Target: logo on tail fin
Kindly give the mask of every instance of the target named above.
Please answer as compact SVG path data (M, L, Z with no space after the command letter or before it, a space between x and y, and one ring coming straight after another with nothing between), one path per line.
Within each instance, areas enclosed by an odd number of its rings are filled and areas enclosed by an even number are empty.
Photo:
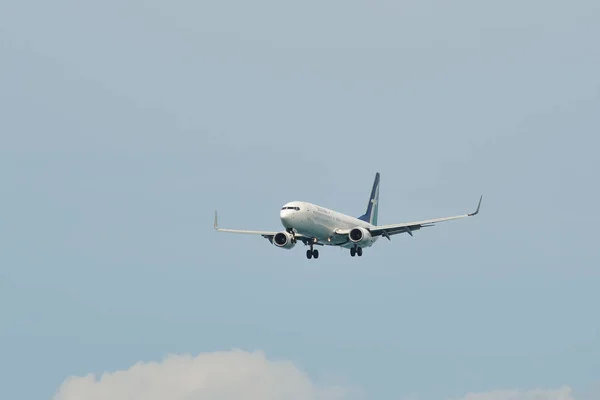
M376 174L366 212L359 219L369 223L373 225L377 225L378 209L379 194L379 190L380 174L376 172Z

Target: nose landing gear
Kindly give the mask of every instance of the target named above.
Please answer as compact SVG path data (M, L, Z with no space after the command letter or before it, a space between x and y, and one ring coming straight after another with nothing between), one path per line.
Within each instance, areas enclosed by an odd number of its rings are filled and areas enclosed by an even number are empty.
M296 243L297 241L295 234L295 231L291 228L287 228L286 231L290 234L292 235L292 240L291 238L292 243Z

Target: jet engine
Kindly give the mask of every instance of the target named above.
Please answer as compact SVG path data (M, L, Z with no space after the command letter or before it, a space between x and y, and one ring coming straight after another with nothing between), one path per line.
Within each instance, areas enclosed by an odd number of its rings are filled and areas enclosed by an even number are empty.
M290 249L294 247L296 243L293 240L293 235L287 232L280 232L276 234L275 234L273 238L273 244L278 247L286 249Z
M366 229L361 227L356 227L351 230L349 234L349 238L352 242L357 244L358 246L363 247L368 246L372 244L372 236L370 232Z

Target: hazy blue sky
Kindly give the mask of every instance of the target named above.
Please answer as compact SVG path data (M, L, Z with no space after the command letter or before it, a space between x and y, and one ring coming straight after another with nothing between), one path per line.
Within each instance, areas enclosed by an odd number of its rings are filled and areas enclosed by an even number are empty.
M354 395L368 399L459 399L471 392L488 393L471 399L496 399L492 391L519 390L520 399L530 399L536 387L548 393L542 400L593 400L600 398L600 260L598 242L600 95L600 3L596 1L310 1L296 3L277 1L20 1L0 3L0 399L120 399L117 394L56 394L67 378L129 369L138 362L161 362L169 354L213 357L251 353L269 363L287 359L316 386L351 388ZM219 209L221 226L278 230L280 205L292 200L306 200L353 215L363 214L376 171L382 173L379 222L384 224L470 212L484 193L481 215L379 242L358 259L339 249L322 249L319 260L307 261L303 245L290 251L277 250L262 238L219 234L212 229L213 209ZM215 390L210 398L235 398L246 389L231 380L232 397ZM163 398L181 400L167 388Z

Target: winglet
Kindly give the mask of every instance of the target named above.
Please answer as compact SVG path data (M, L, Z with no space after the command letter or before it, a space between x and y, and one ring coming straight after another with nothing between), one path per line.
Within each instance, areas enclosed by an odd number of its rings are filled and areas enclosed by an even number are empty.
M472 213L469 213L468 216L473 216L478 214L480 209L481 204L483 195L481 195L476 211Z
M215 209L214 220L214 229L218 230L219 229L218 226L218 219L217 212Z

